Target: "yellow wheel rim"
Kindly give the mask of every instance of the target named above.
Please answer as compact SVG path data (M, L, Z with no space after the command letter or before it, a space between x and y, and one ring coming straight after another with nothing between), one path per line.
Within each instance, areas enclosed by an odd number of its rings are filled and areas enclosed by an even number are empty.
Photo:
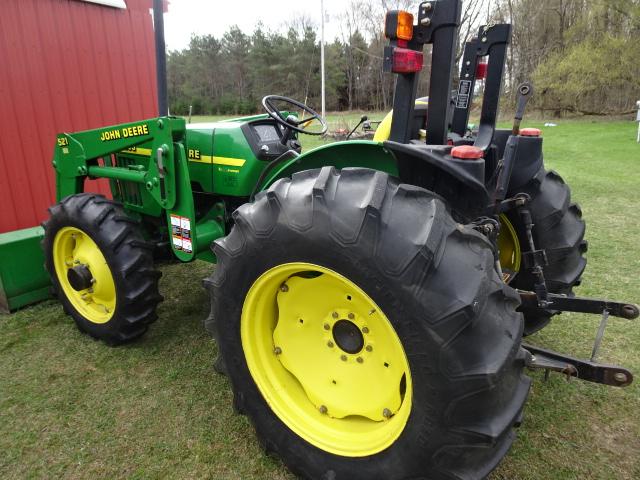
M381 451L395 442L405 427L411 410L412 384L409 366L402 344L389 320L372 299L354 283L330 269L309 263L287 263L270 269L257 279L248 292L243 307L241 321L241 338L245 356L250 372L262 395L273 411L293 432L320 449L338 455L356 457L371 455Z
M512 279L515 274L519 272L521 265L521 249L517 234L514 227L505 215L501 214L499 218L501 226L497 241L499 253L500 264L503 271L503 280L507 283Z
M57 232L53 244L53 260L57 278L64 294L76 310L85 318L93 323L100 324L106 323L112 318L116 305L116 289L111 271L102 253L97 245L87 233L75 227L65 227ZM76 289L71 283L69 276L69 271L75 268L80 268L89 272L90 284L87 288Z

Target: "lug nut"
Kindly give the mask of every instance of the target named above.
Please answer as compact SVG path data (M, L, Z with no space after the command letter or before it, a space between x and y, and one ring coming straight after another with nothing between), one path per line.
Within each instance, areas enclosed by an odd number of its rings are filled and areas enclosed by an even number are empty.
M342 361L347 361L347 356L343 354L344 355L340 355L342 356L340 357Z
M323 327L325 330L329 330L331 328L329 324L327 323L325 323Z
M327 414L328 410L326 406L325 405L321 405L319 408L320 413L323 414Z
M374 349L373 348L371 345L367 345L366 347L366 351L369 352L370 352Z
M349 319L352 320L356 317L355 316L353 313L349 313L348 316Z
M280 347L276 347L274 348L274 352L276 355L280 355L282 353L282 349Z
M338 318L339 314L337 312L333 312L332 315L333 318Z
M369 332L368 326L367 328L366 326L362 328L362 332L365 334L368 334Z
M280 287L280 291L285 292L286 292L290 289L289 288L286 284L283 283Z
M334 347L334 343L332 341L328 341L327 344L327 345L329 348L333 348Z
M386 407L383 411L383 416L388 419L389 418L392 416L392 411L387 408Z
M356 359L358 363L363 363L363 358L361 357L357 357L357 359Z

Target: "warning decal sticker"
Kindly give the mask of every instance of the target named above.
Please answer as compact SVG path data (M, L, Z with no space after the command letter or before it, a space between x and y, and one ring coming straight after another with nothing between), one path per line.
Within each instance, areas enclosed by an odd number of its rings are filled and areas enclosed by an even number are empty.
M191 237L191 223L189 218L171 214L170 216L171 220L172 236L174 249L183 251L186 253L192 253L193 249Z
M472 81L468 80L461 80L459 86L458 92L456 100L456 108L465 109L468 107L469 100Z

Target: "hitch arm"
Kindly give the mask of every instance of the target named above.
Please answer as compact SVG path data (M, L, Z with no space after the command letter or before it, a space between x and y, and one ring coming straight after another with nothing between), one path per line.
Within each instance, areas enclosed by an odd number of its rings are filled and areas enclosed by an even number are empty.
M548 305L544 308L549 308L553 310L583 313L602 314L603 311L608 311L609 315L631 320L637 318L640 312L637 305L606 300L581 297L569 297L556 294L548 293L547 296ZM521 305L527 309L539 309L539 300L535 292L518 291L521 301Z
M578 379L611 386L624 387L630 385L633 380L633 376L630 371L622 367L613 365L601 364L594 362L575 358L552 351L526 344L521 345L529 354L525 362L526 366L531 369L542 369L547 371L551 370L567 375L567 378L574 377Z

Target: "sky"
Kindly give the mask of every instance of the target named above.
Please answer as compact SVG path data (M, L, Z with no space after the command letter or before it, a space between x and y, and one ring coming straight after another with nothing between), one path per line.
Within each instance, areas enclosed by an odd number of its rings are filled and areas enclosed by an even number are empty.
M260 20L267 29L278 30L288 21L303 14L316 23L319 32L320 18L320 0L277 0L273 1L263 0L170 0L169 9L165 16L165 36L168 50L178 50L187 47L192 34L211 34L218 38L234 24L246 33L251 33ZM324 0L325 16L329 19L325 24L325 41L330 42L340 34L338 17L345 9L349 0Z

